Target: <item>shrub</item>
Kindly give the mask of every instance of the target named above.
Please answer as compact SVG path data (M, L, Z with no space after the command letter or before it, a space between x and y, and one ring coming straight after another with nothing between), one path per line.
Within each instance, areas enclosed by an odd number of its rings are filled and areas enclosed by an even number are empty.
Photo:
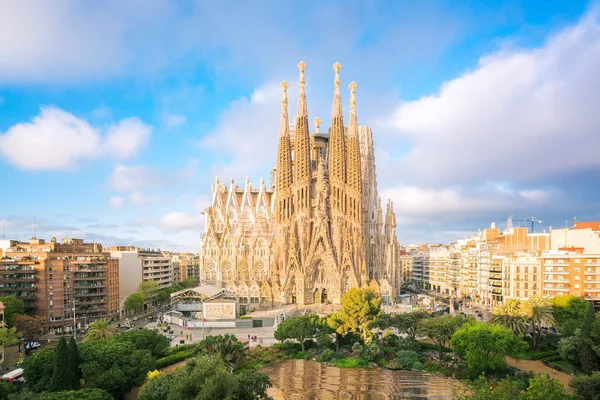
M185 360L191 357L195 354L194 350L186 350L188 351L183 351L161 358L156 361L156 368L159 369L166 367Z
M412 368L414 370L423 370L423 364L419 361L417 361L413 363Z
M422 347L421 343L416 340L414 340L407 338L400 338L397 347L398 350L410 350L414 351L419 352L421 351Z
M402 365L403 369L410 370L413 366L415 362L419 361L419 356L417 352L410 350L399 350L396 355L396 361Z
M317 344L320 349L322 349L331 348L333 344L333 340L331 336L331 335L328 334L323 332L321 332L317 334Z
M394 371L403 369L403 365L399 362L395 360L393 360L389 362L386 367L391 370L395 370Z
M337 367L342 368L365 368L369 366L369 362L363 358L359 357L354 357L356 358L348 358L333 360L332 364Z
M319 356L318 360L321 362L326 362L330 361L335 357L335 353L333 350L329 349L324 349Z
M362 354L363 350L363 346L361 343L357 342L352 345L352 353L356 355L358 355Z
M309 356L309 352L307 351L301 351L297 353L296 352L295 358L298 359L307 359Z
M398 347L398 346L400 342L400 337L397 335L391 332L386 332L383 336L383 341L387 346L394 347Z
M364 348L364 351L363 358L371 362L375 362L382 354L383 353L380 347L376 342L372 342L369 346Z
M540 360L545 359L549 357L555 356L559 354L557 350L553 350L549 351L538 351L526 352L519 355L519 358L529 360Z

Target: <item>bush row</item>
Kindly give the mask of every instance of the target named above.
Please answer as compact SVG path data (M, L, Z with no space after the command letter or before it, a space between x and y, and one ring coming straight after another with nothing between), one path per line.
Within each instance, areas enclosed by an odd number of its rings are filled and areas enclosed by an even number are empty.
M187 350L183 351L161 358L156 361L156 368L159 369L166 367L185 360L190 357L194 356L195 352L193 348L192 350Z

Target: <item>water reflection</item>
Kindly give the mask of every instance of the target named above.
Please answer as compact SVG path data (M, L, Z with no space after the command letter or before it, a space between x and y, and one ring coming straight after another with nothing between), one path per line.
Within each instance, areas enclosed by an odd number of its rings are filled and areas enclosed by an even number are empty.
M310 399L346 399L351 400L414 399L454 399L460 392L460 383L454 380L422 372L408 371L394 371L378 369L346 369L327 366L318 362L301 360L287 360L263 369L271 378L273 386L268 392L275 400Z

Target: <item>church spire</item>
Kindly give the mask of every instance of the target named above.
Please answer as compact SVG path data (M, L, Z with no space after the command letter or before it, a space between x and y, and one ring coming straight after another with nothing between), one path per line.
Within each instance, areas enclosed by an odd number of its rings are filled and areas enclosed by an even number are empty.
M335 72L334 81L334 94L332 112L332 116L333 118L342 116L342 107L340 89L340 77L339 72L341 69L341 65L338 61L332 66Z
M346 179L346 138L342 110L340 90L340 82L339 73L341 66L338 61L332 66L335 72L334 83L334 93L332 115L332 120L330 129L329 148L329 174L332 190L332 210L336 212L345 213L347 204L345 189Z
M277 163L276 174L276 196L277 200L276 207L276 218L279 223L289 219L293 211L291 199L292 173L292 155L288 117L288 107L287 89L289 86L287 81L281 82L282 94L282 111L280 119L280 135L279 139Z
M305 89L305 77L304 72L306 65L302 60L297 65L300 72L299 89L298 105L297 114L300 117L307 116L307 109Z
M302 60L298 65L300 75L299 84L300 88L299 93L297 114L295 118L295 131L294 162L294 194L295 212L310 211L311 171L310 144L309 125L305 89L305 78L304 73L306 65Z
M349 84L350 94L350 119L347 142L347 180L349 201L348 202L348 212L356 222L361 222L362 218L362 188L361 169L360 146L358 135L358 131L356 109L356 92L357 84L353 82Z
M282 110L280 120L280 137L286 136L289 138L290 134L289 133L288 110L288 104L287 89L289 85L285 80L280 83L282 90Z

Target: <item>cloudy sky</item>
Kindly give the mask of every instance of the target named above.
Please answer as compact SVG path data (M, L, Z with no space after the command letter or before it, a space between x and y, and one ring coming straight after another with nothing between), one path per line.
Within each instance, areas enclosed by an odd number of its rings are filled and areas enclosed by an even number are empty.
M256 186L275 164L280 108L280 80L290 81L290 110L295 110L298 61L305 60L309 117L321 116L323 131L329 126L333 89L333 62L340 61L342 88L356 80L359 123L373 127L380 194L394 201L401 243L446 242L473 233L494 221L502 228L508 215L533 216L544 221L540 229L600 217L600 6L586 1L290 1L130 0L82 1L0 0L0 235L25 241L32 235L34 218L38 237L80 237L107 245L130 244L167 249L197 250L203 227L200 211L208 205L213 177L242 182L247 175ZM348 89L343 90L344 104L348 101Z

